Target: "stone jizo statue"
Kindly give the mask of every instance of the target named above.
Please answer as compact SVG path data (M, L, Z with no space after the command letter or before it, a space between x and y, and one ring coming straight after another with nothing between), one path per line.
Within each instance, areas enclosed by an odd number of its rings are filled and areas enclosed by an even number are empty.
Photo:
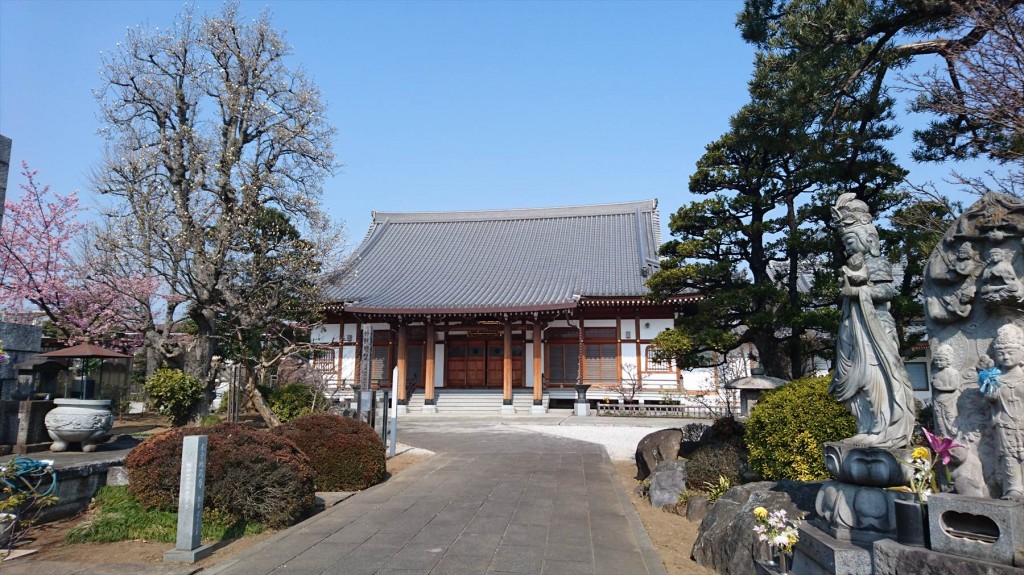
M995 361L999 371L996 381L985 387L984 391L992 406L992 415L1002 488L1002 498L1017 501L1024 501L1024 435L1024 355L1024 332L1016 325L1008 324L1000 327L994 341Z
M933 354L933 366L932 393L934 413L934 424L936 435L952 438L956 432L957 403L960 393L960 373L954 366L955 355L954 350L949 344L941 344Z

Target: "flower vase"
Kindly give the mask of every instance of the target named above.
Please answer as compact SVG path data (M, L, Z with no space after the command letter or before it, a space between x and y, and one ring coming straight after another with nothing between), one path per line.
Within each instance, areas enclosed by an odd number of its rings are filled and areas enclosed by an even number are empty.
M930 543L927 506L912 500L895 500L896 539L898 543L908 546L930 548Z
M785 551L780 551L778 555L778 568L780 575L788 575L788 557Z

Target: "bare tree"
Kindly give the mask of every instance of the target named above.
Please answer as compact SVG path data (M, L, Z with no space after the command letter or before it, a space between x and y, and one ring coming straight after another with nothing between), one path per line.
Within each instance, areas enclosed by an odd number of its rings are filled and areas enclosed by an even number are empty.
M910 89L917 93L914 109L939 116L927 129L915 132L915 137L921 145L915 154L916 159L935 161L985 156L1002 163L1020 163L1024 158L1024 7L1018 4L992 0L977 0L954 5L954 17L972 30L985 30L972 44L953 43L939 51L943 64L924 74L910 74L906 79Z
M638 369L636 365L629 363L623 363L621 368L622 376L618 383L613 389L622 399L624 403L633 401L638 393L641 389L640 379L637 377L638 373Z
M184 318L195 335L183 354L185 371L213 386L212 358L219 347L237 344L240 329L248 346L254 334L270 323L299 324L307 315L302 307L316 288L312 280L320 270L319 257L303 234L324 229L328 220L320 206L321 184L336 166L332 146L335 130L327 122L320 91L301 69L289 66L290 48L265 11L251 21L243 20L234 3L227 3L219 14L198 19L188 6L170 29L134 28L113 52L104 55L101 75L105 85L97 93L107 151L93 178L96 189L112 198L104 238L111 253L123 254L126 266L142 268L161 278L169 297L162 321L153 321L147 339L151 346L166 347L169 326ZM264 283L284 279L297 272L303 277L280 287Z

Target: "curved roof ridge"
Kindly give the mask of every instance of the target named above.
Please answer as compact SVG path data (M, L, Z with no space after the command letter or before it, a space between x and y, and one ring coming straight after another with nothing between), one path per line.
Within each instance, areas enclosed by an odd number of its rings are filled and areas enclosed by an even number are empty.
M394 212L372 212L374 223L389 221L393 223L420 222L483 221L508 220L543 219L570 217L608 215L635 213L638 209L645 212L656 211L657 199L648 199L628 202L534 208L517 208L486 210L460 211Z

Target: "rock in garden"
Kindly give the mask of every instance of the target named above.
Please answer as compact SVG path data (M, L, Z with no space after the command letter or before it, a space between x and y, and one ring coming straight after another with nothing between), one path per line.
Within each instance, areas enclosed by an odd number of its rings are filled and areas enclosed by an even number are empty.
M677 459L683 435L682 430L674 428L657 431L647 435L637 445L635 456L637 471L636 479L642 481L648 478L661 461L673 461Z
M689 521L702 521L706 514L709 507L709 501L707 497L702 495L691 495L687 500L686 504L685 515Z
M710 506L701 524L690 556L699 564L709 568L722 575L755 575L754 554L759 546L753 532L755 523L752 513L754 508L761 506L771 511L785 509L791 518L811 519L815 516L815 498L821 484L817 482L811 483L790 481L766 482L746 484L731 488Z
M651 476L651 483L649 491L649 498L652 506L659 508L666 505L674 505L678 503L679 497L686 489L686 460L667 460L657 464Z

